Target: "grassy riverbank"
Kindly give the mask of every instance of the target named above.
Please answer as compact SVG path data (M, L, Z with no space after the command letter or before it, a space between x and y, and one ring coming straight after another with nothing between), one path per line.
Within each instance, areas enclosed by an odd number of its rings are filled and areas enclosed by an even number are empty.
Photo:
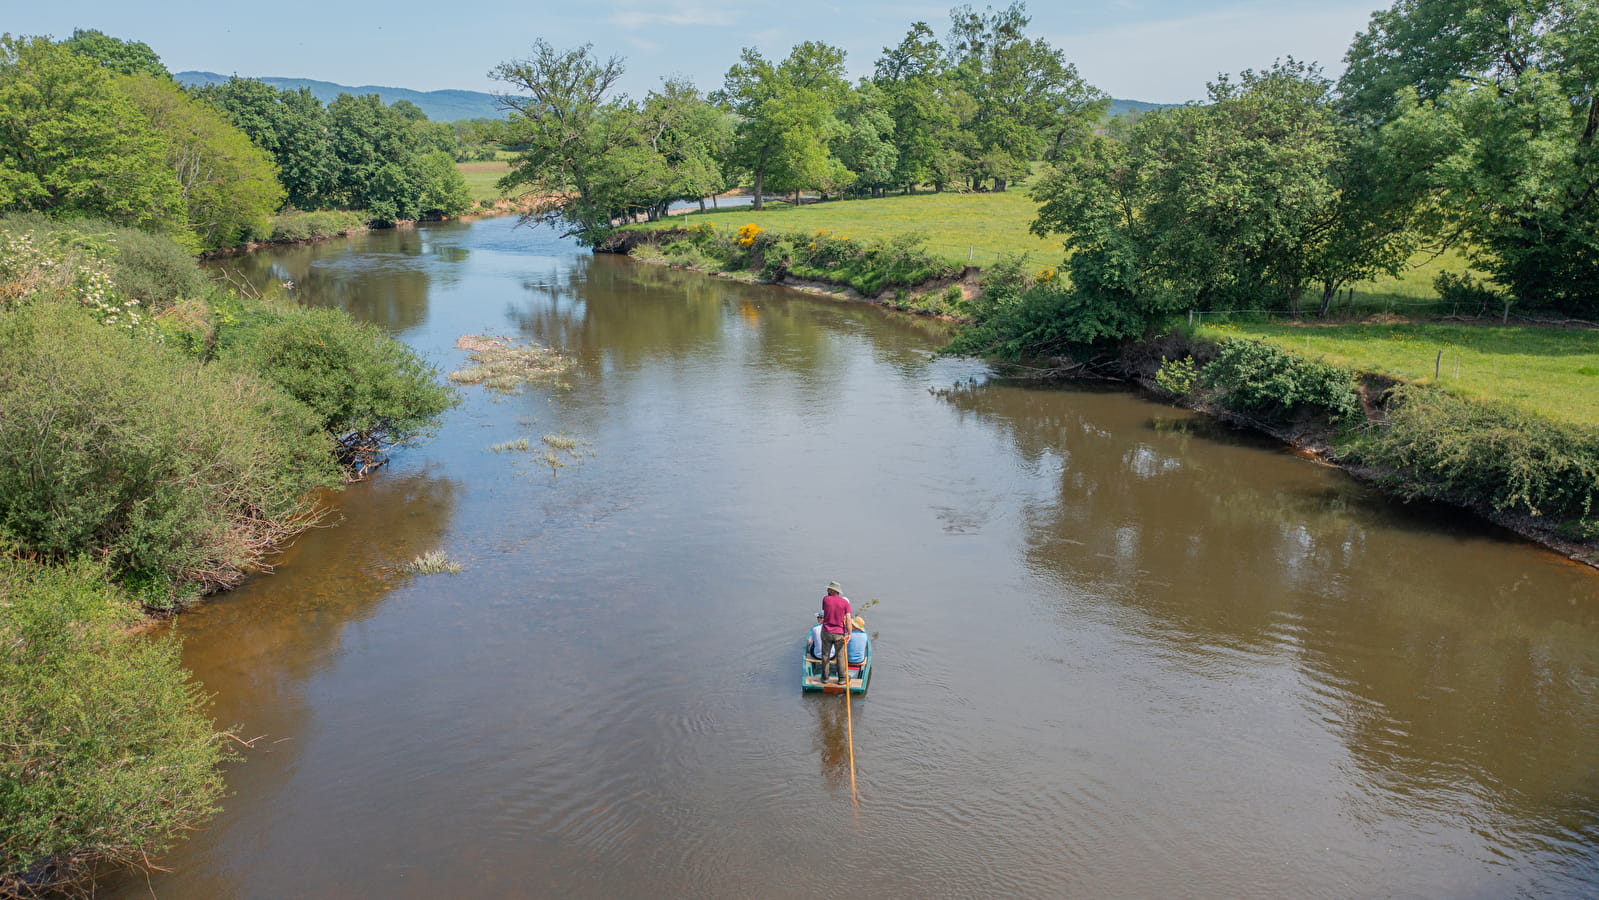
M1214 337L1254 337L1266 340L1304 357L1414 383L1434 385L1471 399L1500 402L1556 420L1599 427L1599 332L1573 329L1427 323L1322 325L1232 324L1202 328L1201 334Z
M686 228L709 224L729 236L748 223L769 232L813 235L820 231L863 241L895 239L910 234L922 234L927 252L955 265L989 266L1005 255L1027 254L1029 266L1035 270L1059 265L1063 255L1059 240L1032 235L1028 229L1038 210L1023 183L1003 193L929 193L862 200L834 200L795 207L788 202L771 202L760 213L746 207L692 212L634 228ZM1438 254L1422 253L1411 259L1411 266L1398 276L1356 283L1340 297L1334 308L1339 315L1361 316L1379 313L1427 315L1454 311L1440 301L1432 281L1441 272L1465 272L1470 267L1457 251ZM475 163L462 165L493 166L497 163Z

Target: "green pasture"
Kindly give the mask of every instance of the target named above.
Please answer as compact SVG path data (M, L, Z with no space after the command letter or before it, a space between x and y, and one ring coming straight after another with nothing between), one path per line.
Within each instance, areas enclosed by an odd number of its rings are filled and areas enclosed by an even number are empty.
M496 198L504 196L496 185L497 181L509 172L509 162L497 160L460 163L456 164L457 169L461 172L467 183L470 197L476 200Z
M1267 340L1303 356L1360 370L1390 375L1410 382L1435 382L1451 391L1470 398L1499 401L1558 420L1585 425L1599 425L1599 333L1592 330L1415 323L1399 324L1302 325L1238 323L1203 327L1202 334L1211 337L1253 337Z
M709 222L730 232L750 222L770 232L810 234L821 230L861 241L915 232L925 234L927 250L955 264L991 265L1002 254L1025 252L1039 268L1057 265L1063 256L1059 241L1038 238L1026 231L1037 207L1022 189L1013 189L1003 193L932 193L859 200L838 200L794 206L779 202L768 202L763 212L741 207L670 217L652 227L685 227Z
M794 206L784 202L769 202L761 213L744 206L671 217L644 227L683 227L708 221L731 232L750 222L772 232L812 233L821 230L860 240L893 236L914 231L925 234L929 251L953 263L987 266L1004 254L1024 252L1038 268L1059 265L1064 255L1058 238L1042 239L1027 231L1037 207L1022 185L1002 193L928 193L861 200L838 200ZM1333 309L1334 315L1365 316L1379 311L1402 315L1428 315L1455 311L1440 306L1432 281L1441 271L1466 271L1469 267L1462 254L1452 251L1441 254L1419 253L1401 276L1357 283L1339 294ZM1320 298L1307 297L1305 302L1313 307Z

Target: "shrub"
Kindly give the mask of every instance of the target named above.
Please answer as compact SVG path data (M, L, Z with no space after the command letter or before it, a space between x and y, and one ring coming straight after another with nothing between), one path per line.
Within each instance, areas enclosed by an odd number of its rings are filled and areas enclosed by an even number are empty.
M1462 502L1487 501L1495 510L1514 510L1537 516L1592 519L1599 496L1599 430L1557 422L1503 405L1463 398L1435 388L1404 385L1391 394L1386 428L1355 442L1349 450L1357 459L1395 471L1394 486L1403 494ZM1591 531L1595 523L1589 520L1584 529Z
M0 870L0 896L18 896L83 887L97 864L136 866L163 852L181 832L198 826L215 811L224 786L218 767L227 754L214 727L203 713L204 696L181 668L176 636L153 640L124 631L134 612L128 598L107 583L103 567L81 560L57 567L21 562L0 550L0 699Z
M437 371L413 351L372 324L358 323L341 310L293 308L272 314L253 316L221 334L222 358L260 373L312 410L320 429L343 442L347 463L362 468L373 463L375 454L432 426L443 413L459 401L454 392L439 381Z
M153 341L96 324L78 308L59 302L40 302L0 315L0 404L6 422L0 429L0 535L9 534L23 550L57 561L92 552L120 573L142 573L204 589L231 585L277 541L309 524L311 488L339 483L337 470L310 414L276 389L248 373L201 365Z
M1219 391L1219 399L1228 408L1270 421L1283 422L1305 413L1325 415L1336 421L1352 416L1359 408L1354 375L1348 370L1303 359L1267 342L1251 340L1227 339L1221 342L1217 357L1204 368L1201 377L1202 385Z
M1197 384L1199 370L1192 356L1186 356L1179 359L1168 359L1162 363L1154 378L1155 384L1162 390L1176 397L1187 396Z
M354 233L365 229L371 216L359 211L335 210L310 212L289 212L272 218L269 240L273 242L290 242L328 238Z

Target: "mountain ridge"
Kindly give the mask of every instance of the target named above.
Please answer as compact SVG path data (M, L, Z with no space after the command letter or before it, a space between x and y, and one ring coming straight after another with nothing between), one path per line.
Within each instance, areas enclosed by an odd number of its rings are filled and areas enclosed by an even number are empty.
M325 104L333 101L341 93L358 95L377 94L386 105L402 99L415 104L433 121L447 122L475 118L500 118L503 113L493 95L486 92L463 90L418 91L399 87L371 85L351 86L313 79L270 76L261 76L254 79L281 89L294 90L304 87ZM1175 105L1128 99L1112 98L1107 115L1116 116L1132 112L1141 112ZM174 78L185 86L225 82L230 76L204 71L185 71L174 74Z

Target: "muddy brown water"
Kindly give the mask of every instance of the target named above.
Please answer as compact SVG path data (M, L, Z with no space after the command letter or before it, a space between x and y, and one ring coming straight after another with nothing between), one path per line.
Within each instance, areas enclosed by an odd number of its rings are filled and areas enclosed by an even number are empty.
M893 897L1416 897L1593 896L1599 882L1599 576L1450 511L1402 506L1277 446L1126 393L1009 384L975 362L932 358L940 326L851 305L602 257L503 219L388 232L226 261L243 278L383 325L448 371L463 361L455 337L488 331L552 344L577 358L569 387L501 399L474 388L438 431L338 498L334 526L309 532L270 574L179 619L187 664L216 697L215 715L257 747L229 769L226 811L164 860L171 873L111 880L107 896L214 897L801 897L841 891ZM866 610L878 657L869 694L852 702L799 692L799 643L831 579ZM558 469L491 444L569 435L589 454ZM405 576L395 567L430 549L463 563L460 575ZM852 723L860 805L850 806L847 731Z

